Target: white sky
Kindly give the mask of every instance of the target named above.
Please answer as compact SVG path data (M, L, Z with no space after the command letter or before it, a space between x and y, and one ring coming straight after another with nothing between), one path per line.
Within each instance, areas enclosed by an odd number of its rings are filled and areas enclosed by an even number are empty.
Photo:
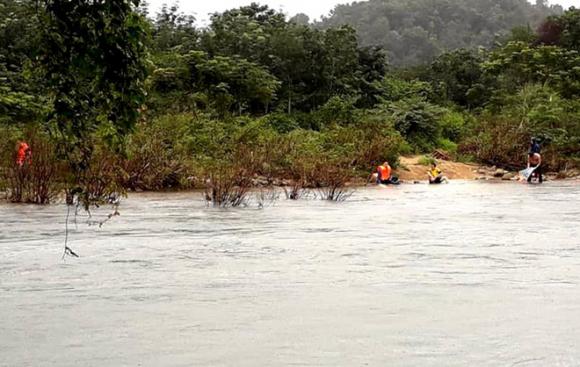
M329 0L254 0L254 2L269 5L272 9L281 10L291 16L300 13L304 13L310 16L311 20L316 19L323 15L327 15L330 11L337 4L351 3L353 1ZM250 4L253 0L182 0L178 1L180 9L187 14L194 14L199 21L204 22L209 18L208 14L242 6ZM173 4L175 0L148 0L150 7L150 11L153 15L164 3ZM580 0L549 0L553 4L560 4L565 7L573 6L580 7Z

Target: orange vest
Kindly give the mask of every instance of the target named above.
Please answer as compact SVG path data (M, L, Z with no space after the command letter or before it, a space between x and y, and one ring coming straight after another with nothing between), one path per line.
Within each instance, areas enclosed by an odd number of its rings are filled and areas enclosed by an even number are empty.
M27 153L30 149L28 144L24 142L20 142L17 154L16 162L19 166L23 165L26 159Z
M382 165L377 168L377 170L378 174L381 181L389 180L390 179L392 170L390 166L388 165L386 166Z

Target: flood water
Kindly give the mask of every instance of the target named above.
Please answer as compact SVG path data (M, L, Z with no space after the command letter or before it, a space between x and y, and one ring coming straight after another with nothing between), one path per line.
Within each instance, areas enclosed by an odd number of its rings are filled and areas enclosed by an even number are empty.
M270 208L222 210L207 208L198 194L137 194L123 201L120 216L101 227L87 225L83 216L70 226L70 245L82 258L61 260L66 210L64 206L39 207L0 204L0 366L580 366L580 185L576 182L552 182L541 186L456 182L435 188L425 185L364 189L342 204L314 201L280 201Z

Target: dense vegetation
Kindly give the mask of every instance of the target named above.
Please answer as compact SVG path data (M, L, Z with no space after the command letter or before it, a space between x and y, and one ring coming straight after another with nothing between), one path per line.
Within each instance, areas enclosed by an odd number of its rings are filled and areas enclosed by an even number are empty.
M388 160L395 164L400 153L429 153L438 148L459 159L473 160L510 168L523 166L530 136L542 137L548 169L561 170L578 164L580 140L580 10L572 10L542 20L536 31L528 27L515 28L490 49L459 48L440 55L429 63L409 68L388 66L386 55L394 49L362 46L352 26L317 28L256 4L214 15L206 28L197 28L194 19L168 6L152 17L135 0L83 1L46 0L42 2L0 0L0 72L1 182L13 201L45 203L61 190L80 197L85 205L108 199L113 192L208 186L208 199L235 202L239 199L231 189L283 179L292 186L289 197L298 197L302 187L329 187L326 197L341 195L346 180L365 176L377 163ZM33 156L22 168L15 163L15 147L22 138L31 144ZM473 3L471 9L483 8L480 1ZM497 29L513 24L504 19ZM527 12L538 18L546 12ZM473 46L472 40L457 46ZM541 5L525 9L538 11Z
M563 10L560 6L549 6L547 0L537 0L534 5L526 0L371 0L336 6L329 17L323 19L318 25L324 28L340 26L346 24L353 26L357 31L363 45L377 45L387 49L390 63L397 66L414 65L429 62L435 57L446 51L462 48L475 49L479 47L491 47L496 40L504 37L515 27L530 27L534 29L548 16L561 14Z

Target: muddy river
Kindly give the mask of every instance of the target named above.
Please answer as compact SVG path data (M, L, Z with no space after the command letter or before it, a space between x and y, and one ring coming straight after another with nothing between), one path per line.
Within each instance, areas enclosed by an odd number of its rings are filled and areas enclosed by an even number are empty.
M0 204L0 366L580 366L580 185L576 182L551 182L542 186L508 183L455 182L437 188L424 185L361 189L348 201L340 204L311 200L293 202L282 200L270 207L222 210L207 208L198 194L135 194L123 201L121 215L101 227L88 225L83 215L70 224L69 246L82 257L62 261L66 208L61 205L42 207ZM103 210L95 214L96 219L108 213Z

